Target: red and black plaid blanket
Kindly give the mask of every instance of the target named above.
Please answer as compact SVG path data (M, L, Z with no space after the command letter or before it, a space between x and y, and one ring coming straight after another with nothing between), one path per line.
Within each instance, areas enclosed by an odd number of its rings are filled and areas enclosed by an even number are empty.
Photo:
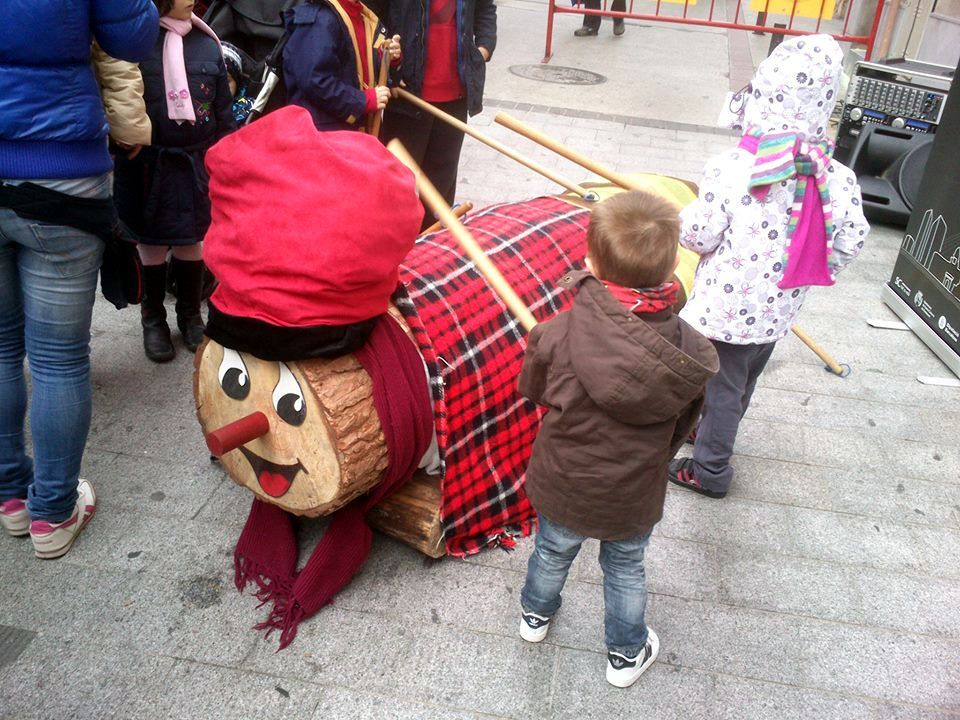
M430 371L438 441L443 464L441 515L447 553L462 557L494 544L513 547L512 534L530 534L535 514L523 490L523 476L543 412L519 395L516 385L527 341L523 330L449 233L443 231L422 237L399 269L404 290L393 299L409 323ZM466 225L480 245L540 322L569 307L573 295L560 292L555 283L569 270L582 267L590 212L555 198L545 197L529 201L489 207L470 217Z

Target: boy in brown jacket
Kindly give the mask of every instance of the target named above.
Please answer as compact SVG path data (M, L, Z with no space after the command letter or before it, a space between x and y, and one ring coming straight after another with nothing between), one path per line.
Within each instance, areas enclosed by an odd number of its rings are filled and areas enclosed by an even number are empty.
M679 221L676 209L658 197L634 191L608 199L594 210L588 230L587 272L571 272L560 281L562 287L580 289L571 309L532 330L519 382L520 393L549 409L534 445L526 477L526 491L539 516L539 529L522 594L521 637L530 642L542 641L558 608L569 568L587 537L601 540L599 559L604 574L605 636L608 649L607 680L616 687L629 687L658 656L659 640L643 621L646 602L644 554L653 527L662 517L669 462L688 435L699 415L705 383L718 369L717 355L710 342L673 314L679 285L672 277L677 264Z

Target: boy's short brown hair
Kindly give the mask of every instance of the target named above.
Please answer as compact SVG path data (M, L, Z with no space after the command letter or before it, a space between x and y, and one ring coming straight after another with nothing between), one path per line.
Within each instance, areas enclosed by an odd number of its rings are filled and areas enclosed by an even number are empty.
M173 8L174 4L173 0L152 0L158 9L158 13L161 17L168 14Z
M680 222L677 208L666 200L644 191L631 191L616 195L597 205L593 211L587 234L588 255L594 270L599 278L622 286L634 288L654 287L668 280L675 269L680 229Z

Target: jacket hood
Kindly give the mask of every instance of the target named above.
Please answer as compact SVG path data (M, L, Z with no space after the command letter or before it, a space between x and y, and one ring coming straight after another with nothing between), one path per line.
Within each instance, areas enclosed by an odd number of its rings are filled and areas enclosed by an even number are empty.
M830 116L836 101L844 52L830 35L821 34L791 38L781 43L758 67L751 84L752 92L743 105L744 129L753 126L765 133L795 132L805 142L818 142L824 139Z
M567 274L560 282L561 287L581 287L570 314L568 335L573 368L578 380L595 404L616 420L631 425L644 425L662 422L677 415L702 394L704 383L719 370L718 355L710 342L678 318L669 317L679 323L680 340L675 346L640 317L631 313L614 298L594 275L581 271Z

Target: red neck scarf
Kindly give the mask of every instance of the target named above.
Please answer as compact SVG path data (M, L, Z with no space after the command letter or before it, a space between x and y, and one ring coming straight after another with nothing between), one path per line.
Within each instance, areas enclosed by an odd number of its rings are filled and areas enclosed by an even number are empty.
M298 545L292 514L256 498L235 550L235 584L241 592L251 580L257 585L256 596L265 604L272 603L268 617L255 629L281 630L278 651L290 644L296 636L299 623L325 606L352 578L364 563L372 543L372 533L364 518L365 513L391 491L396 489L412 476L429 445L433 431L433 415L422 361L416 347L392 318L384 314L376 325L367 343L356 355L371 377L374 401L388 448L389 464L380 483L369 492L333 514L330 524L303 569L297 573Z
M633 314L642 314L655 313L670 308L676 303L680 284L676 281L670 281L651 288L628 288L603 280L603 284L612 295L626 308Z

